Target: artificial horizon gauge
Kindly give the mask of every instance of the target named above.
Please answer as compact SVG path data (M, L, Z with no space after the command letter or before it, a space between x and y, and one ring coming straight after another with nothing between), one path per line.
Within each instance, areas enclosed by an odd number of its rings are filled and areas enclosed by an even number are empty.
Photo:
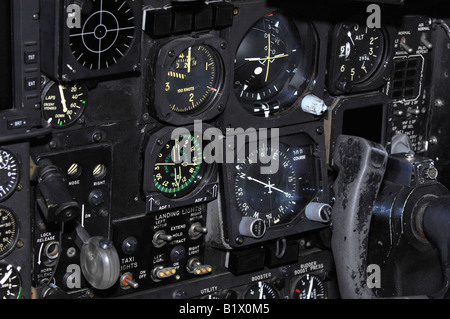
M222 68L222 63L219 56L213 48L207 45L194 45L189 47L180 53L167 70L165 75L164 86L165 95L168 102L168 106L172 111L180 113L195 112L201 110L209 104L221 90Z
M250 152L243 162L236 165L234 188L236 203L243 216L250 217L263 220L269 228L287 224L297 217L306 205L314 198L316 191L315 171L311 145L303 146L288 146L280 142L278 147L263 144L256 149ZM262 167L268 168L273 165L273 171L267 172L262 172Z
M234 82L236 94L240 100L249 103L247 110L255 115L267 117L275 113L282 111L296 100L299 96L300 82L292 81L299 70L302 52L300 37L296 27L287 17L280 13L276 12L267 14L262 18L250 29L242 40L236 53Z
M202 180L206 165L203 161L202 148L197 139L192 135L180 135L177 139L168 141L161 149L154 165L153 179L156 188L165 195L171 198L180 198L191 192ZM187 148L188 152L185 151Z
M297 280L293 286L291 294L291 299L325 299L327 298L325 289L323 281L319 277L315 275L308 274L301 277Z
M20 174L18 161L14 154L7 150L0 147L0 202L10 197L17 187L19 180Z
M20 299L23 291L22 282L21 277L19 272L21 267L14 267L13 265L4 263L0 263L0 299Z
M332 63L332 79L334 87L342 92L351 92L354 86L363 85L371 79L379 68L382 60L384 58L385 44L384 34L381 28L369 28L363 23L344 23L339 26L336 36L336 44L332 47L334 59Z
M266 282L260 281L251 285L247 290L245 294L244 299L278 299L280 298L278 290L276 288L273 284Z
M10 209L4 206L0 206L0 258L4 257L8 254L14 249L18 236L19 230L18 221L14 212Z
M75 123L83 113L88 101L88 92L87 87L83 84L78 83L66 84L58 83L50 81L44 88L42 94L42 112L43 116L46 121L50 120L50 124L55 128L65 128Z
M134 13L127 0L105 1L107 0L92 0L83 2L81 9L81 28L70 28L70 48L73 55L80 65L91 70L95 70L106 69L119 62L127 53L131 46L135 36L135 20Z

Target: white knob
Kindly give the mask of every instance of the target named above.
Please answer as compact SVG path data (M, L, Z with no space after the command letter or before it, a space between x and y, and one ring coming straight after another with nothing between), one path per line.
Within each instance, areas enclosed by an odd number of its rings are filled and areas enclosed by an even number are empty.
M265 223L262 219L250 217L243 217L239 225L239 231L241 235L248 237L257 238L257 239L263 237L265 233L266 229L266 227Z
M330 221L331 217L331 212L332 208L329 204L323 203L312 202L307 205L305 212L306 216L309 220L317 222L326 223Z
M303 98L303 99L301 103L302 110L307 113L308 113L315 115L321 115L327 110L327 106L325 104L323 100L314 95L308 95Z

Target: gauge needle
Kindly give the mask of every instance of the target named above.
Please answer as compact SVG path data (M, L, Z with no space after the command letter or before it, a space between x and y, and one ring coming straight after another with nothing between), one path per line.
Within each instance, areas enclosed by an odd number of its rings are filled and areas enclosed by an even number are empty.
M266 72L265 82L269 81L268 80L270 64L271 46L271 35L272 34L268 33L268 54L267 58L268 60Z
M249 176L248 175L247 179L250 180L254 181L263 185L266 187L269 187L269 193L271 193L271 189L273 189L286 195L288 195L288 193L277 188L273 186L275 184L268 184L261 181L253 178Z
M259 299L263 299L263 290L262 283L261 280L258 284L259 288Z
M188 59L187 72L190 73L191 69L191 60L192 58L191 47L189 47L188 52Z
M175 167L174 169L174 176L175 182L177 186L178 188L179 186L179 182L177 176L177 171Z
M287 57L290 55L288 54L281 53L281 54L276 55L272 57L261 58L259 57L249 58L245 58L244 60L253 62L254 61L261 61L272 60L280 58Z
M313 278L311 277L309 285L308 293L307 295L307 299L310 299L311 294L313 285Z
M2 285L8 280L12 273L12 269L9 265L7 269L9 269L9 270L0 281L0 285Z
M353 45L355 46L355 44L352 38L352 36L351 31L348 31L347 35L350 39Z
M63 87L60 83L59 85L59 89L61 100L61 101L63 108L63 112L66 113L67 111L66 101L65 98L63 90Z

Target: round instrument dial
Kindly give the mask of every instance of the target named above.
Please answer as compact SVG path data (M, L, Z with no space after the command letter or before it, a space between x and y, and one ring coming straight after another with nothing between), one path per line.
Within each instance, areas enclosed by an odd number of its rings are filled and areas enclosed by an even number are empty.
M84 84L60 84L51 82L43 89L42 104L42 108L43 116L48 122L51 118L50 124L55 128L65 128L75 123L82 114L86 106L88 97L88 90Z
M209 104L220 91L222 72L222 64L220 58L212 47L205 45L197 45L189 47L180 54L173 62L167 71L164 83L165 94L171 110L182 113L199 111Z
M197 139L191 135L181 135L178 139L170 141L162 147L155 163L153 177L154 183L157 189L170 198L179 198L188 194L199 184L203 177L202 149Z
M18 222L16 218L15 214L11 209L1 206L0 207L0 258L2 258L13 250L17 240L18 234Z
M20 274L18 269L10 264L0 263L0 299L20 299L22 294L22 282Z
M298 209L298 204L296 200L297 180L296 173L292 162L284 146L281 143L279 149L272 147L263 146L254 151L249 153L244 163L238 164L235 179L235 193L238 206L244 216L259 218L263 219L269 226L273 226L287 222ZM261 174L261 165L255 165L254 162L259 157L261 162L275 161L279 161L276 172L268 174Z
M81 13L81 28L72 28L70 31L70 48L75 59L84 67L93 70L105 69L110 67L120 61L127 53L134 39L135 33L135 27L134 14L127 0L112 1L96 0L83 1Z
M298 71L301 54L301 40L294 24L282 14L276 12L268 14L257 22L247 33L243 39L236 53L234 82L236 93L241 100L250 103L249 111L256 115L267 117L272 114L281 111L292 103L298 96L298 87L288 85Z
M369 79L377 69L383 56L384 46L384 39L383 32L378 28L369 28L362 24L355 24L350 27L346 25L342 26L343 37L338 47L338 53L337 66L340 73L338 79L340 83L341 87L345 87L348 83L355 84L363 82Z
M18 162L16 158L12 153L5 149L0 148L0 201L6 200L9 196L10 197L15 190L19 181L19 169Z
M259 218L265 221L267 227L274 227L288 223L298 216L303 209L314 197L317 191L315 166L312 154L312 146L287 146L281 142L277 147L273 146L261 145L254 151L250 151L247 157L236 166L234 190L237 205L242 214L247 217Z
M260 281L251 285L248 289L245 294L244 299L279 299L279 293L277 289L272 284L265 282Z
M318 276L307 274L307 275L300 277L297 281L293 287L292 295L292 299L326 299L326 294L324 285L322 281Z

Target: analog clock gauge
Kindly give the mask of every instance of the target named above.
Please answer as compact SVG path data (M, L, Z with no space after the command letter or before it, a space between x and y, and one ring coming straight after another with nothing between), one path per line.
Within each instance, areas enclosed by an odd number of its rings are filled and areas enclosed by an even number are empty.
M180 198L191 192L199 184L203 177L204 165L202 162L202 151L201 146L196 138L191 135L181 135L178 139L170 141L163 146L158 155L154 167L153 180L157 189L165 195L171 198ZM185 147L190 144L189 148Z
M83 113L87 103L88 97L88 90L84 84L64 84L52 82L48 82L50 83L44 88L42 96L42 113L45 120L50 122L53 128L65 128L75 123Z
M243 39L236 53L234 82L236 94L241 101L246 102L248 111L258 116L267 117L282 110L290 105L298 96L300 82L295 85L288 85L298 72L302 51L300 38L296 26L283 14L275 12L268 14L259 20L247 33Z
M298 216L303 209L316 194L316 181L311 146L299 147L290 147L280 143L278 147L263 145L248 155L243 163L236 165L234 188L236 203L243 216L263 219L268 227L274 227L288 223ZM263 174L261 168L270 162L274 165L275 169L267 174Z
M167 71L165 75L164 85L165 95L168 102L168 106L172 111L180 113L191 113L201 110L211 102L220 90L222 69L221 61L218 55L214 49L207 45L194 45L185 49L173 62Z
M19 166L18 162L16 158L12 153L5 149L0 148L0 202L10 197L15 190L18 184L19 180Z

